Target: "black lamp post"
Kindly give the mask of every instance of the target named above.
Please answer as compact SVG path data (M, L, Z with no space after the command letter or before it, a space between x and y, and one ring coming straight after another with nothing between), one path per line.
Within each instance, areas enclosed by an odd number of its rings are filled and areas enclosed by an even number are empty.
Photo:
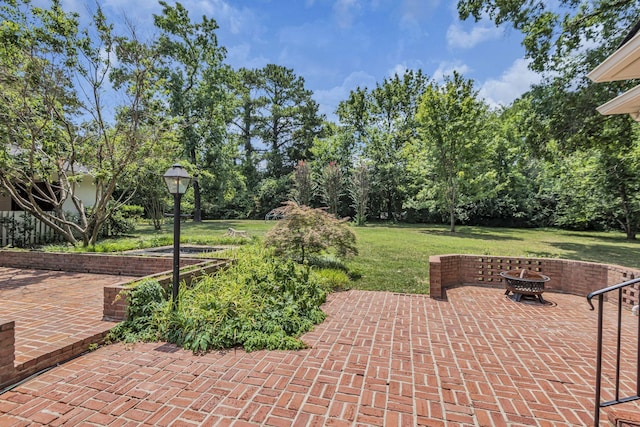
M180 254L180 203L182 195L186 192L192 178L180 164L174 164L163 176L169 192L174 195L174 222L173 255L173 272L172 295L172 309L177 308L179 284Z

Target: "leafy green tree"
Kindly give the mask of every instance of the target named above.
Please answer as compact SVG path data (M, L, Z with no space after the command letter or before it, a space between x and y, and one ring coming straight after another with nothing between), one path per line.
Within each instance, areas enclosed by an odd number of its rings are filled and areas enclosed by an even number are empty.
M369 200L370 187L369 166L362 160L359 165L351 172L351 180L348 189L350 198L355 212L355 225L362 226L366 224L367 215Z
M259 150L255 145L255 140L259 135L258 125L260 118L259 114L266 100L258 95L262 80L259 71L242 68L237 71L237 77L234 81L234 91L236 98L237 109L235 116L231 119L231 124L235 131L230 132L229 137L235 140L240 152L241 160L241 169L248 188L254 188L261 181L258 167L261 157Z
M336 256L343 258L352 255L357 255L356 238L346 222L339 220L324 210L311 208L307 206L301 206L289 200L283 206L277 209L283 218L265 236L265 245L275 248L276 254L283 254L294 258L303 263L312 255L332 251Z
M258 133L262 141L268 148L265 158L267 174L273 177L277 177L289 174L298 161L310 158L310 148L315 137L319 135L322 130L322 118L318 111L318 105L311 97L312 92L304 88L304 79L298 76L290 69L272 64L269 64L259 71L260 81L259 101L258 105L262 105L258 127Z
M135 182L128 176L135 173L140 162L147 157L151 146L165 130L162 121L158 119L154 57L151 48L132 37L116 35L98 6L90 27L81 28L76 14L65 13L59 0L52 1L48 9L35 7L25 0L5 3L0 6L0 28L0 102L4 103L0 117L0 183L20 207L47 224L70 243L89 245L95 242L105 221L126 201L130 192L119 189L120 198L112 198L122 182ZM82 176L92 175L96 189L93 205L90 210L79 196ZM103 94L112 88L124 102L116 106Z
M314 193L314 183L312 177L311 169L308 163L302 160L298 162L292 175L293 187L291 194L292 199L299 205L310 206Z
M524 35L523 45L526 50L526 56L532 60L532 69L539 71L553 70L560 71L569 63L582 63L592 68L618 46L628 30L635 24L640 14L640 4L633 0L560 0L556 3L542 0L516 0L512 1L490 0L459 0L457 4L459 14L462 19L472 17L477 21L488 17L497 25L509 23ZM601 48L606 46L607 52L603 52Z
M166 140L152 147L149 157L145 158L140 164L136 165L137 169L136 174L132 176L136 181L138 189L130 201L143 207L147 218L151 220L155 230L161 230L164 220L164 215L172 205L173 201L168 191L162 176L170 166L175 163L174 155L180 152L180 142L175 138L175 134L171 132L167 132L164 136Z
M539 197L541 183L540 178L545 162L527 143L527 135L531 132L529 118L533 114L529 100L525 97L515 101L512 105L490 113L488 117L487 152L488 161L487 170L495 172L494 190L481 200L476 200L468 206L469 220L473 223L488 225L519 226L550 225L548 206L544 199Z
M193 22L184 6L178 3L172 6L161 0L162 13L154 16L155 26L161 31L156 46L163 60L161 71L169 90L168 96L171 113L178 121L180 133L186 156L191 164L196 175L193 181L194 201L194 221L200 221L202 217L202 181L221 182L234 179L234 174L222 174L232 169L229 165L235 156L235 150L231 150L226 147L226 128L234 113L234 102L230 87L233 77L231 69L223 64L226 53L225 49L218 46L216 32L218 26L215 20L203 16L200 22Z
M452 77L446 77L442 86L432 82L426 89L417 112L417 118L420 134L419 149L425 156L414 157L427 159L426 169L431 176L437 192L437 197L441 199L448 212L451 232L455 232L456 214L462 199L473 200L483 199L488 188L488 178L486 172L487 135L486 126L488 119L488 106L479 99L472 80L467 80L455 71Z
M264 218L266 214L282 205L289 198L291 186L291 176L283 176L278 178L267 177L261 181L257 188L253 197L253 201L255 216L259 218Z
M534 70L548 72L548 80L529 94L534 112L530 117L532 133L527 137L531 146L549 157L550 147L556 149L560 164L580 158L580 151L592 153L600 171L604 172L600 179L590 180L600 188L593 188L591 193L602 193L601 206L608 206L609 215L621 224L628 238L633 238L637 211L630 199L628 190L635 187L633 174L627 172L626 159L632 158L634 140L630 118L626 117L604 117L597 113L595 108L632 86L632 82L613 82L605 84L593 84L586 79L585 75L603 60L625 41L630 30L640 14L640 3L630 0L610 1L562 0L557 4L536 0L521 0L510 2L491 0L472 1L460 0L457 8L463 19L471 16L477 20L486 15L498 25L508 23L525 35L523 43ZM560 217L574 217L580 222L580 216L562 214L572 211L561 207ZM583 220L593 215L581 215ZM584 214L585 209L577 209Z
M324 166L334 161L343 168L343 173L346 175L355 158L361 154L361 149L357 146L354 134L345 126L338 126L332 123L325 123L324 128L324 135L315 139L311 148L312 168L314 173L319 174Z
M640 179L634 171L635 166L640 162L640 145L635 137L632 144L615 146L607 145L577 151L558 157L549 167L546 173L546 180L550 185L545 189L558 203L555 211L554 224L565 228L578 229L603 228L615 227L624 230L627 240L635 240L640 221Z
M406 190L410 180L406 172L408 161L406 154L406 147L417 136L415 117L420 99L429 81L420 71L407 70L403 76L395 75L379 84L371 91L359 88L351 92L349 98L338 106L337 113L342 124L352 131L357 145L362 145L363 157L370 160L372 165L371 177L376 197L380 202L376 209L379 213L384 207L388 218L399 218L404 204L408 197Z

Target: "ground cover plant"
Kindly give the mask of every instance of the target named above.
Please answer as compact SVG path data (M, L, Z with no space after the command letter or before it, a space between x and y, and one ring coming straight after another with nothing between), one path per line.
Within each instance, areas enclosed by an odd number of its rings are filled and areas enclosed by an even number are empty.
M200 352L242 346L248 351L260 349L300 349L306 346L298 337L325 319L325 315L319 307L326 299L327 289L322 285L323 280L315 276L309 267L299 265L290 260L275 257L272 250L265 249L260 245L249 245L236 252L236 262L227 269L202 279L189 288L183 286L180 291L178 307L173 310L164 290L157 281L147 280L134 287L129 294L128 320L115 327L109 338L128 342L165 340L195 352Z

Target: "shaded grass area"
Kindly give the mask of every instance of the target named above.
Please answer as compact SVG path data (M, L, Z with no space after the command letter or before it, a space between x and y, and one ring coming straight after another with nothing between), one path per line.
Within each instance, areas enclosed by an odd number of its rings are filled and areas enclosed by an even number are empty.
M373 223L363 227L353 227L358 239L357 243L360 255L347 261L347 266L352 275L359 278L351 283L353 288L368 290L381 290L405 293L429 293L429 256L443 254L467 254L563 258L622 265L636 268L640 259L640 242L626 241L623 234L618 232L576 232L553 229L518 229L459 226L456 233L450 233L447 227L438 225ZM229 220L225 221L186 222L181 224L181 242L195 244L222 244L245 243L247 239L235 239L224 236L228 228L246 231L252 239L261 239L275 223L257 220ZM147 224L139 226L135 236L100 242L93 251L120 251L172 244L172 224L168 222L159 233ZM60 250L60 247L49 247L50 250Z

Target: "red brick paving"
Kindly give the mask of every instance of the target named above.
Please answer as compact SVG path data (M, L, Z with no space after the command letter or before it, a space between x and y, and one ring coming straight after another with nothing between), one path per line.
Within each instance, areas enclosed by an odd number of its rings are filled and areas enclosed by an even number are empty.
M0 317L6 320L14 320L16 324L16 364L20 364L99 333L110 330L116 323L102 321L103 303L103 286L136 279L134 277L41 270L27 270L0 267Z
M589 310L584 298L560 294L544 294L554 304L546 306L516 303L506 298L499 289L463 287L448 290L448 301L434 301L427 296L358 291L332 294L324 308L328 319L302 338L311 346L304 351L214 352L200 357L163 343L108 346L56 368L0 396L0 426L44 425L177 426L208 425L259 426L324 426L581 426L592 425L596 313ZM624 312L625 332L629 332L636 317ZM626 405L627 410L640 412L640 405ZM610 392L609 380L605 380L605 392ZM635 371L625 371L630 377Z

